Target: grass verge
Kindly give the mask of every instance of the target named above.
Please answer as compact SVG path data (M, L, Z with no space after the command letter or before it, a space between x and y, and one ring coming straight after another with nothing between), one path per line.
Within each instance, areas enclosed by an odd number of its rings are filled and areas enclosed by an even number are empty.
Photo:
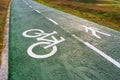
M10 0L0 0L0 64L1 66L2 58L2 52L4 45L4 39L6 28L6 19L7 15L8 7Z
M103 0L34 0L36 1L46 5L60 10L66 12L80 17L85 18L92 21L100 24L111 28L116 30L120 31L120 9L119 11L120 7L120 1L114 0L105 0L107 1Z

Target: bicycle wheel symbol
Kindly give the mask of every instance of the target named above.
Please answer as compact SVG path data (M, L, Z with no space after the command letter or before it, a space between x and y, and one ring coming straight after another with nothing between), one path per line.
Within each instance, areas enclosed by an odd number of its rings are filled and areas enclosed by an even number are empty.
M37 29L31 29L29 30L25 30L27 31L23 32L23 36L30 38L35 38L46 34L45 33L43 30ZM34 34L29 34L30 32L34 32Z
M55 46L53 46L51 52L47 54L43 55L38 55L36 54L32 51L34 47L38 46L42 44L51 44L48 42L40 42L33 44L29 47L27 51L28 55L34 58L47 58L53 56L56 52L57 51L57 47Z

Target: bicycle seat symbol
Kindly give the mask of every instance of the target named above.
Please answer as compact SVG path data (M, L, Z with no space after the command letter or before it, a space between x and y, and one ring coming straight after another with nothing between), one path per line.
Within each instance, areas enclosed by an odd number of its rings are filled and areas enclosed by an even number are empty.
M57 34L57 33L58 32L54 31L51 33L45 33L43 30L39 29L30 29L28 30L24 31L22 35L25 37L30 38L34 38L38 39L36 40L39 41L39 42L32 44L27 50L28 55L34 58L47 58L53 56L57 51L57 46L56 45L66 40L62 37L60 37L60 40L56 39L56 37L52 35ZM51 52L47 53L48 54L40 55L36 54L33 52L33 48L35 48L37 46L43 45L42 44L46 45L43 47L45 49L52 48ZM48 37L51 37L51 39L46 38ZM33 34L30 34L31 33Z

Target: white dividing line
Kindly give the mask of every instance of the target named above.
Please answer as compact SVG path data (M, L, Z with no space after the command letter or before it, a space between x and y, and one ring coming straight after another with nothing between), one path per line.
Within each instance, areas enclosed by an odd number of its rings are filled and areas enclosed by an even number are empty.
M31 4L29 7L32 8Z
M110 62L119 68L120 68L120 63L111 57L107 55L102 51L98 49L89 43L82 40L78 37L75 35L71 35L78 40L83 43L91 49L93 50L103 57Z
M36 10L34 10L38 13L42 13L40 11Z
M57 25L59 24L55 21L49 18L47 18L47 19Z
M115 60L109 56L107 55L103 52L92 45L90 43L86 42L84 44L99 54L107 60L112 63L119 68L120 68L120 63Z
M73 33L72 36L81 42L84 43L84 41L75 35Z

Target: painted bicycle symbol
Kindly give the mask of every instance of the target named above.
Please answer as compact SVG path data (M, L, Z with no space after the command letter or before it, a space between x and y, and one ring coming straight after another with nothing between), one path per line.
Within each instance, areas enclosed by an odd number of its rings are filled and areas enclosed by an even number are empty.
M39 29L30 29L25 31L24 31L22 35L25 37L30 38L34 38L38 39L36 40L39 41L39 42L32 44L27 50L28 55L34 58L47 58L53 56L57 51L57 46L56 45L66 40L62 37L60 37L60 40L56 39L56 37L52 35L57 34L57 33L58 32L54 31L51 33L45 33L43 30ZM51 51L48 53L43 55L39 55L33 52L33 48L37 47L35 46L40 46L41 45L46 45L42 48L46 49L51 48ZM33 34L30 34L31 33ZM51 38L48 38L49 37Z

